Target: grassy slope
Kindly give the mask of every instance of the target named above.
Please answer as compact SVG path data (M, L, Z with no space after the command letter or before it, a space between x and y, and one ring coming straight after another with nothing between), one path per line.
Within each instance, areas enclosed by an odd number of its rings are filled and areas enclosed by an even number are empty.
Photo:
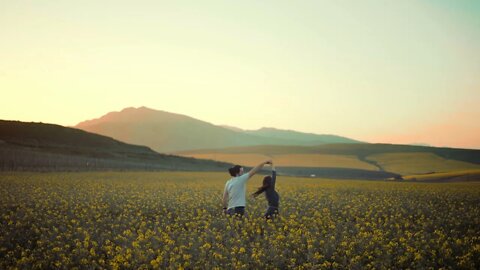
M456 160L449 160L432 153L390 153L386 154L381 154L371 155L367 157L370 160L374 160L387 171L398 173L402 175L418 174L436 172L446 172L473 169L480 169L480 165Z
M436 182L442 182L465 181L480 181L480 170L463 170L461 171L447 172L439 173L423 174L409 175L404 177L405 180L415 181Z
M101 159L104 161L115 161L118 165L118 161L142 168L147 163L161 169L182 169L189 170L194 167L198 169L208 169L221 170L230 165L224 163L160 154L144 146L132 145L121 142L108 137L90 133L78 129L68 128L62 126L42 123L29 123L17 121L8 121L0 120L0 161L10 164L22 162L23 166L34 167L36 163L40 163L44 164L41 159L48 158L52 158L52 167L70 157L82 157L82 163L85 158ZM32 159L33 155L36 160Z
M297 146L257 146L193 151L183 154L191 156L206 157L221 160L228 157L227 161L243 164L246 160L257 161L262 157L272 157L285 166L310 167L349 168L357 169L376 170L380 169L404 175L415 174L422 174L430 172L445 172L480 168L480 150L426 147L422 146L380 144L332 144L311 147ZM250 160L249 157L258 157ZM380 168L375 167L376 163Z
M420 152L425 153L433 153L444 158L449 159L463 161L478 164L480 164L480 150L448 148L443 148L420 146L403 145L383 144L326 144L328 145L310 146L290 146L268 145L245 147L235 147L219 149L208 149L193 151L188 151L188 153L256 153L269 155L280 154L290 154L294 153L299 154L323 154L344 155L367 156L376 154L393 153L415 153Z

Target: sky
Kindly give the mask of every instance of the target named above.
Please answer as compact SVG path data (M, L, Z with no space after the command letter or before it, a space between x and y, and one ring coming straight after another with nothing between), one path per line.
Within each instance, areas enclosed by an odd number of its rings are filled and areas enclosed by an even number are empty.
M339 1L70 1L0 1L0 119L53 123L68 126L128 107L147 107L186 115L218 125L224 124L245 129L271 127L323 134L334 134L368 142L414 144L480 149L480 10L480 1L471 0Z

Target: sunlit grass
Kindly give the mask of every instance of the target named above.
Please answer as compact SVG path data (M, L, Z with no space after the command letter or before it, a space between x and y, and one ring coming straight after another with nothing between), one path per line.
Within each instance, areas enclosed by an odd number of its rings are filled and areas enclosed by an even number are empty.
M454 160L448 160L432 153L423 153L419 152L417 153L393 153L370 155L366 158L377 162L387 171L397 173L404 175L420 174L434 172L446 172L462 170L476 169L480 169L480 165Z
M480 181L480 170L461 170L463 171L458 171L439 173L421 174L405 176L403 180L417 180L422 181L435 180L453 178L467 176L474 178L479 181Z

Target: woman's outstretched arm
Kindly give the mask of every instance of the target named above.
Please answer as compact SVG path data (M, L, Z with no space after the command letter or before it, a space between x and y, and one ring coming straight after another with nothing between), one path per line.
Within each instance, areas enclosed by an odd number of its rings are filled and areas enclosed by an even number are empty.
M276 169L274 163L273 165L273 161L271 164L272 172L272 185L275 186L276 180Z

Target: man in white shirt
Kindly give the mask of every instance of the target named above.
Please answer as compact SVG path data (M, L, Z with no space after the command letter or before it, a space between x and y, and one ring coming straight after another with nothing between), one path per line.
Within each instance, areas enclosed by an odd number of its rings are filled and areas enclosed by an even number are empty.
M223 197L223 208L226 214L233 215L244 215L245 211L246 201L246 182L254 175L260 170L262 169L265 164L271 164L271 160L267 160L259 164L248 172L249 173L244 173L244 169L241 165L236 165L229 169L229 173L234 178L232 178L226 182Z

